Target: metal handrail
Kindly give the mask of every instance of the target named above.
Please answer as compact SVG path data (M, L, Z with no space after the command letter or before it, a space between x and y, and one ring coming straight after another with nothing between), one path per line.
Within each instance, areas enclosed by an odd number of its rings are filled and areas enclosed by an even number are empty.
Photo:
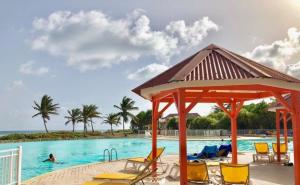
M118 160L118 154L116 149L115 148L111 148L110 153L111 157L110 155L110 158L112 161L113 150L115 153L115 159Z
M19 150L19 148L15 148L17 149L11 149L1 150L0 153L13 152L18 152Z
M103 159L105 162L105 158L106 150L108 155L108 160L111 161L111 157L109 149L105 149L103 152Z
M21 183L21 173L22 153L22 147L20 146L16 149L4 150L0 151L0 162L2 165L0 169L0 174L2 174L2 178L0 178L0 184L3 185L20 185Z

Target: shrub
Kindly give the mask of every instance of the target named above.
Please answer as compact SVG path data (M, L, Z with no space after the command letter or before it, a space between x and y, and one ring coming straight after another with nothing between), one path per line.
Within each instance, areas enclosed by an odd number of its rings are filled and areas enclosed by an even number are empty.
M178 129L178 120L176 118L172 118L168 120L167 125L167 129L176 130Z

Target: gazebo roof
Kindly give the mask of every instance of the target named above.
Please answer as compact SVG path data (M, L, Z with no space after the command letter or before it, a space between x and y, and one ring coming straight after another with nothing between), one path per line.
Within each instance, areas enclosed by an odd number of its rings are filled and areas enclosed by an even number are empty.
M152 95L162 91L182 87L216 86L235 85L260 84L273 86L277 87L293 89L293 88L300 89L300 80L272 69L235 53L215 45L212 44L203 49L155 77L144 83L133 90L133 92L137 93L145 98L150 99ZM294 86L290 83L297 83L298 85Z

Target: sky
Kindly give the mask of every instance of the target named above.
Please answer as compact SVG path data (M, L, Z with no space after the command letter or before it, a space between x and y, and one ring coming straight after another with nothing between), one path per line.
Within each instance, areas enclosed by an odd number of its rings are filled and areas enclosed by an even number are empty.
M209 0L166 0L162 1L154 0L99 1L83 0L54 0L48 1L28 0L24 1L10 0L2 0L0 4L0 131L9 130L43 130L42 118L31 118L35 112L32 107L34 101L39 101L44 94L50 95L60 107L58 116L52 116L47 125L50 130L70 130L71 126L65 126L65 116L68 109L80 107L84 104L96 104L103 115L118 111L112 106L120 103L122 97L127 96L135 100L140 110L148 110L152 104L130 91L152 77L160 73L211 43L218 45L255 60L263 64L298 78L300 77L300 0L275 1L271 0L229 0L225 1ZM211 111L211 104L199 104L192 111L204 116ZM107 129L108 125L103 125L101 120L96 120L96 129ZM175 107L170 107L166 114L176 111ZM77 125L75 129L82 130L82 125Z

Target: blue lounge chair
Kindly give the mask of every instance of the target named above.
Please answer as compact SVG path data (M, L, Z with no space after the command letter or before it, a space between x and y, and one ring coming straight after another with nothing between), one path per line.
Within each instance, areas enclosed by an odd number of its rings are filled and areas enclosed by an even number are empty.
M213 158L217 156L218 148L215 144L214 146L205 146L201 152L199 154L195 155L188 155L187 158L189 160L206 159Z
M229 145L220 145L219 149L218 150L217 156L220 157L227 157L229 153L230 151L231 153L232 149L231 144L227 144Z
M209 159L217 157L227 157L227 156L231 150L231 144L227 145L222 145L218 148L216 145L210 146L205 146L201 152L197 154L189 155L187 156L187 160L207 159Z

